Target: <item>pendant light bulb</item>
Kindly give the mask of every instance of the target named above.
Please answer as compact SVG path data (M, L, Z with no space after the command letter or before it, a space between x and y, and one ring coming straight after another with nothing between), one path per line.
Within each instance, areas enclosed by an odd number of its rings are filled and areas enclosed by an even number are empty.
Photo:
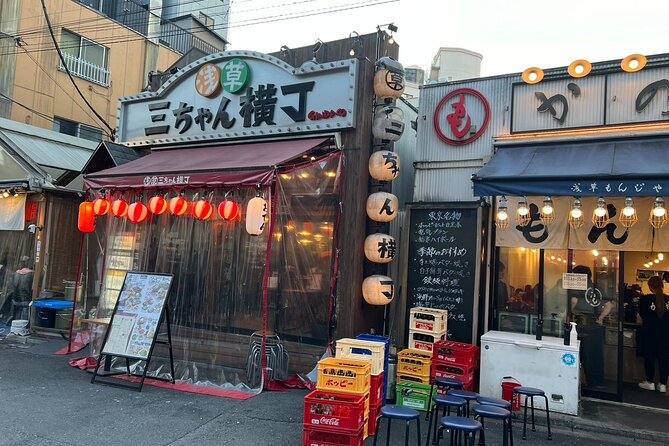
M552 201L550 197L545 197L543 202L543 206L541 212L545 215L550 215L552 214L554 209Z
M599 217L600 218L605 217L607 213L606 203L604 199L600 197L598 201L596 209L594 211L595 216Z
M572 217L576 219L581 218L583 214L581 209L579 208L573 208L570 212Z

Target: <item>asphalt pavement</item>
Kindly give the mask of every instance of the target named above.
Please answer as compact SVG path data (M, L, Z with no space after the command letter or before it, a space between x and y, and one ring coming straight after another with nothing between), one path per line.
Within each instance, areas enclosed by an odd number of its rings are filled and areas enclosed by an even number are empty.
M60 356L52 354L65 345L63 339L46 339L33 335L26 339L0 337L0 445L43 446L87 445L94 444L138 445L293 446L302 445L303 400L308 391L265 392L246 401L188 393L146 385L141 393L127 389L90 383L91 374L69 366L68 360L78 355ZM621 430L609 429L609 420L602 419L598 428L592 426L588 429L574 417L566 418L557 416L554 421L552 441L546 438L546 429L541 419L536 432L529 432L527 441L520 440L521 421L514 421L515 445L622 445L637 444L656 445L669 443L660 435L653 437L621 435ZM494 423L487 423L487 445L501 446L501 429ZM396 421L392 427L390 445L404 445L404 426ZM378 445L386 445L385 421L378 439ZM421 444L425 444L427 424L421 417L423 439ZM412 429L410 445L415 445L416 432ZM373 437L368 437L365 446L373 445Z

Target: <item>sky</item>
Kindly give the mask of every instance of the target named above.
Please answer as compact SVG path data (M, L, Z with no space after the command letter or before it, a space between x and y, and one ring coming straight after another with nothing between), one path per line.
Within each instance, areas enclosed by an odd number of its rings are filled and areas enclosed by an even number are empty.
M427 70L440 47L457 47L482 54L481 75L486 76L521 72L530 67L548 68L563 67L580 58L593 62L621 59L633 53L647 55L669 53L669 0L606 1L602 0L459 0L232 0L229 35L230 50L253 50L267 53L278 51L282 44L292 48L311 45L318 39L324 42L348 37L353 30L362 35L374 32L378 26L393 22L399 28L394 37L400 47L399 60L404 66L417 65ZM259 17L267 17L268 23L239 26ZM334 8L348 8L364 4L371 5L337 12L323 13ZM277 20L297 13L313 15L297 19Z

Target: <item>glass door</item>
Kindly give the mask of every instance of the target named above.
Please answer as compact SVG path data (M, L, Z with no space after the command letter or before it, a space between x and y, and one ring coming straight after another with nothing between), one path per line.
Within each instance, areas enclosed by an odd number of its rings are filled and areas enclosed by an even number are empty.
M618 251L575 250L570 252L569 264L571 273L588 274L588 282L586 291L570 290L568 294L571 321L577 323L578 336L581 341L581 386L583 395L616 400L622 400L622 377L620 339L622 334L619 314L620 300L619 296L620 282L620 260Z

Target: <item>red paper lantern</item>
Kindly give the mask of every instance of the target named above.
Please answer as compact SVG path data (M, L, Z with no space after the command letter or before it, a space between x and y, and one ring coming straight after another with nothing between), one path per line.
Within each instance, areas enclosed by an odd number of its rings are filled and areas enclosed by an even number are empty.
M128 208L128 204L125 200L121 199L115 199L111 204L111 210L112 214L118 217L122 217L126 216Z
M148 216L148 209L144 204L140 202L136 202L129 205L127 212L127 216L130 221L135 224L141 223L141 222L145 221Z
M236 221L240 222L242 219L242 211L241 207L238 207L238 211L236 216L235 219Z
M169 200L169 212L176 216L182 216L187 211L188 207L188 203L182 196L178 196Z
M150 198L148 202L148 208L152 213L156 215L160 215L164 213L167 209L168 205L167 201L161 196L155 196Z
M218 208L219 215L224 219L230 221L234 220L239 212L239 207L236 202L229 200L221 202Z
M95 228L95 217L93 207L93 203L89 202L80 203L79 209L78 220L78 227L79 231L86 233L94 232Z
M93 210L94 215L104 215L109 211L110 205L109 201L107 199L103 198L98 198L92 202Z
M197 219L204 220L208 219L212 215L213 211L213 207L211 203L207 200L201 199L194 203L193 204L193 214Z

